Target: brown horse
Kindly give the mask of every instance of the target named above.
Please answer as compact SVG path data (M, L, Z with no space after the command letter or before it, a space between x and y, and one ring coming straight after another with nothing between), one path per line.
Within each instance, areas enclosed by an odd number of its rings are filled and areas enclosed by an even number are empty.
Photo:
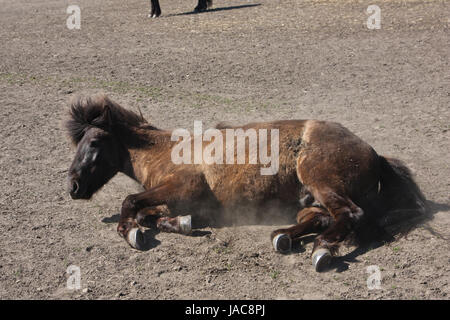
M73 199L88 199L120 171L144 185L144 192L127 196L123 202L117 231L135 249L145 248L145 240L138 226L150 219L159 230L169 232L190 233L190 216L175 216L179 212L191 212L194 220L201 219L200 212L220 212L219 216L242 206L257 208L260 215L271 215L273 211L266 210L266 204L297 208L297 224L290 228L275 230L271 235L273 246L279 252L290 251L292 240L308 234L318 233L314 243L312 258L314 267L319 271L326 267L342 241L363 230L377 231L381 222L401 211L424 213L425 200L408 169L398 160L381 157L369 145L338 123L313 120L290 120L248 124L240 128L246 132L253 128L260 138L263 132L276 129L278 133L278 159L277 170L273 174L261 175L261 165L250 163L250 138L245 140L246 162L242 164L218 164L205 161L178 164L173 161L173 149L180 143L172 138L172 132L159 129L149 124L143 117L125 109L104 95L76 99L71 106L67 128L72 141L77 147L75 158L69 170L69 192ZM275 153L273 135L267 138L268 152ZM234 127L221 125L214 130L224 134ZM212 143L213 139L201 142L200 148L204 151ZM194 141L195 136L189 134L188 142ZM237 154L234 150L231 158L236 158Z

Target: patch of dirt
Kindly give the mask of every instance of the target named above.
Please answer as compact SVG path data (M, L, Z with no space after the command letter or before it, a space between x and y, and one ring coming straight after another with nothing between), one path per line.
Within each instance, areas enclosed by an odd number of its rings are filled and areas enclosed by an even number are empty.
M148 0L72 1L81 7L81 30L67 30L66 4L50 0L30 1L16 0L2 3L0 15L0 133L0 299L412 299L448 299L450 292L450 217L450 159L450 51L448 1L382 0L375 2L381 9L381 30L368 30L366 8L374 1L324 1L215 0L214 10L199 14L188 14L196 4L192 1L161 1L163 17L148 20ZM326 119L340 122L368 142L381 154L399 157L411 167L431 206L431 219L415 227L405 238L365 251L344 247L330 272L316 273L310 265L311 242L287 255L274 253L269 238L270 232L281 226L253 225L202 229L203 233L193 237L161 233L154 235L154 248L145 252L134 251L116 234L116 222L121 203L126 196L139 190L138 185L119 174L89 202L72 201L66 191L66 177L74 152L61 127L71 96L79 94L89 94L103 91L123 105L134 110L140 107L145 117L158 127L193 129L193 120L202 120L206 129L220 121L244 122L277 119ZM67 269L72 264L81 269L81 290L66 290ZM382 278L381 289L369 290L366 283L370 264L379 266Z

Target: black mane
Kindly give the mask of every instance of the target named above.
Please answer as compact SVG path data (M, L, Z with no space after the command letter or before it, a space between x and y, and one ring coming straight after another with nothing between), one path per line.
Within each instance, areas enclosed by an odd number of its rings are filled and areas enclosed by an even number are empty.
M147 121L140 115L125 109L118 104L111 100L105 95L98 95L93 97L77 97L71 104L69 114L70 116L66 123L66 128L71 139L74 144L78 144L81 140L88 129L95 127L115 133L120 137L124 137L129 136L133 128L140 128L143 124L156 130L156 128L149 126Z

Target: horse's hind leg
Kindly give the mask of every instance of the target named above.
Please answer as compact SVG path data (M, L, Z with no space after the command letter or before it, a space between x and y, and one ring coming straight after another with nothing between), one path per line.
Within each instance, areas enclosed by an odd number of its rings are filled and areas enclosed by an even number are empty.
M356 224L363 215L363 210L352 202L348 197L344 197L339 195L333 191L328 191L326 192L318 192L316 198L325 206L334 218L334 222L320 235L315 239L312 257L314 268L318 271L325 269L331 260L332 255L336 253L339 245L354 229Z
M275 249L276 250L281 253L290 251L292 241L304 235L312 233L319 233L326 229L332 222L332 217L324 208L314 207L307 207L298 212L297 217L297 225L291 227L286 229L279 229L272 232L271 237L272 242Z
M301 196L299 202L301 206L301 207L305 208L310 207L322 207L322 205L317 201L315 199L310 192L304 192L299 195Z

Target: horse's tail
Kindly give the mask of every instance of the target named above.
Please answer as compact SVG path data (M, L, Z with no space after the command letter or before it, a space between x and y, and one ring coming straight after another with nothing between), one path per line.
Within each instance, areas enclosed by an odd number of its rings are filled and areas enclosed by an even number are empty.
M386 226L414 217L422 216L426 211L426 201L424 196L419 187L415 181L411 172L403 162L397 159L389 158L380 156L381 171L380 186L379 194L381 198L385 212L380 222L380 226Z

